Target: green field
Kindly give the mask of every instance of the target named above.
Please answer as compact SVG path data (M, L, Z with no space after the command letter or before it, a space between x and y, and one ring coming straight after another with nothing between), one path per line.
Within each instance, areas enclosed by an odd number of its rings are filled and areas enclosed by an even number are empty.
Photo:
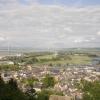
M86 55L69 55L67 56L71 59L64 58L62 57L58 59L56 59L55 55L46 55L42 56L38 56L37 58L40 62L37 63L44 64L90 64L92 59L92 58ZM51 59L55 58L55 60L53 60ZM42 61L41 62L41 60L42 60Z
M91 64L93 59L93 58L98 57L98 54L93 53L89 52L91 53L84 52L86 53L69 52L71 51L67 52L56 52L58 53L52 52L41 52L37 53L39 52L28 53L23 56L19 58L20 57L12 57L14 56L10 57L6 57L7 61L12 61L16 63L16 64L19 63L29 64L36 65L43 65L41 64L45 65L43 64L54 65L62 65L67 64L67 65L71 64L80 65L84 65Z

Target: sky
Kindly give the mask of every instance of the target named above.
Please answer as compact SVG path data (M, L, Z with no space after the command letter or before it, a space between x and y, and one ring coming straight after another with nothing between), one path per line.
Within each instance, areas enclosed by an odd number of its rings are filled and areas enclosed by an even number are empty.
M90 47L100 47L100 0L0 0L0 48L3 47L7 47L9 43L10 47L23 47L42 48L70 48L79 47L83 48Z

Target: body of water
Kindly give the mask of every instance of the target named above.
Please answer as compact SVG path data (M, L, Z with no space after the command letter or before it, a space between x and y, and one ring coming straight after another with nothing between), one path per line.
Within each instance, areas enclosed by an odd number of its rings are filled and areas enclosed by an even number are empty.
M100 63L100 57L95 57L97 58L93 58L92 63L93 65L98 64Z

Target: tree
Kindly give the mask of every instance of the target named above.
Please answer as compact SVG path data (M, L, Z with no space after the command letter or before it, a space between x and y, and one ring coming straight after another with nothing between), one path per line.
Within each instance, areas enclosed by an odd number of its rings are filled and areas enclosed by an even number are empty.
M56 83L54 77L50 76L48 73L42 81L44 86L44 87L48 88L49 87L54 87L55 83Z
M8 83L9 86L13 89L17 89L18 88L17 83L14 79L12 79L12 77Z
M84 80L82 80L79 86L83 93L83 100L100 100L100 82L98 81L93 82L89 82Z
M18 88L16 83L12 78L6 85L0 77L0 100L28 100L26 95Z

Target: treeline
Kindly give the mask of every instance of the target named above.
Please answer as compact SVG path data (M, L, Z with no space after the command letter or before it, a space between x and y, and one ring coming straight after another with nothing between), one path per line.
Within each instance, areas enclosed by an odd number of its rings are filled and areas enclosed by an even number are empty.
M52 55L54 53L52 52L32 52L30 53L25 53L25 56L28 57L35 57L48 55Z

